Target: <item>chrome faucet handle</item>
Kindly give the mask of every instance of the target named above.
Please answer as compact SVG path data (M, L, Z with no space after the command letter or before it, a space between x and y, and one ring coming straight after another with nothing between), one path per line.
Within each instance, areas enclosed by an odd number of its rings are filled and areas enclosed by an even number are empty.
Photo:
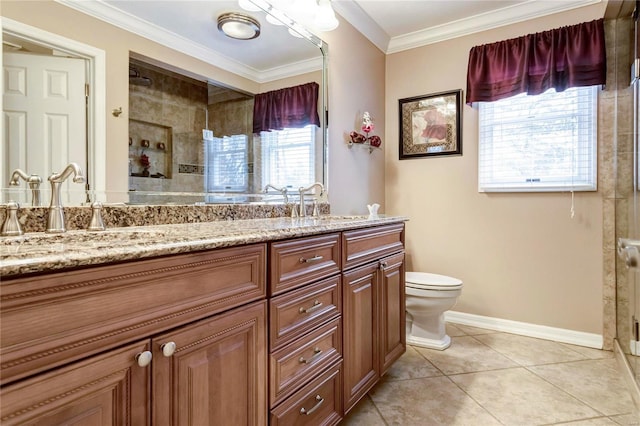
M19 204L13 201L9 201L6 206L6 216L4 221L0 230L0 235L5 236L18 236L23 234L18 218Z
M91 204L92 214L89 225L86 230L93 231L102 231L106 229L102 217L101 213L103 205L100 201L96 201Z
M40 206L40 189L39 187L42 182L42 178L35 174L29 175L20 169L15 169L12 173L9 184L13 186L18 186L21 178L27 182L32 192L32 206Z
M64 217L64 212L60 195L61 185L69 176L74 175L73 182L78 183L83 183L85 180L82 170L78 164L74 163L69 163L61 173L53 173L48 179L51 184L51 201L48 214L46 233L61 233L66 231Z
M298 218L299 216L297 209L297 207L295 203L291 203L290 206L291 209L290 213L290 217L293 218Z
M315 198L313 201L313 205L312 216L314 217L318 217L320 216L318 206L317 200Z

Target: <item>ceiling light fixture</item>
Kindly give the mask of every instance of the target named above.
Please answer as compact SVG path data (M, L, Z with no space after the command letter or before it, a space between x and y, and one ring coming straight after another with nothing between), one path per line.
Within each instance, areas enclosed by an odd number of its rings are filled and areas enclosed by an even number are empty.
M260 25L257 20L247 15L232 12L230 13L225 13L219 16L217 20L217 25L219 30L229 37L241 40L246 40L253 39L259 36L260 32Z
M267 20L271 23L280 22L289 24L290 27L296 24L308 29L323 32L334 30L340 24L331 5L331 0L239 0L239 4L243 9L252 11L257 8L267 13Z

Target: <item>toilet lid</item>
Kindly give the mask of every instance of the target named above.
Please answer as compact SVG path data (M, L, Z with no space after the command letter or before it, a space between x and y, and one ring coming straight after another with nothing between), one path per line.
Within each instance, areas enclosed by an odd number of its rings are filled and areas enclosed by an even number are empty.
M456 290L462 288L463 283L459 279L443 275L429 273L413 272L406 272L405 277L405 283L407 287L419 289L451 290Z

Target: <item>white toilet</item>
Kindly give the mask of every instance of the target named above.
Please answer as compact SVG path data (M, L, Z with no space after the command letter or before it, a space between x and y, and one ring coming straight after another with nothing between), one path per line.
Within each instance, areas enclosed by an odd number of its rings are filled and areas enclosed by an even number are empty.
M444 350L450 346L451 340L445 331L444 312L450 309L455 305L464 285L461 280L447 276L429 273L413 272L406 272L405 277L406 303L406 320L407 344L433 349Z

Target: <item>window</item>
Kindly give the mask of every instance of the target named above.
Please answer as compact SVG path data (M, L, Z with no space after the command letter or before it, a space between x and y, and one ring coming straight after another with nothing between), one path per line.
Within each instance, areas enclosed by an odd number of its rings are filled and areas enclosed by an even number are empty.
M587 191L596 189L596 153L597 139L596 124L597 86L570 88L557 94L553 89L536 96L519 95L494 102L480 102L479 107L479 192L497 191L507 192L566 191Z
M243 192L247 190L248 186L247 166L248 146L246 135L234 135L205 140L205 178L206 192Z
M263 159L262 170L262 180L264 184L270 183L276 186L286 186L296 189L315 181L315 125L309 125L302 128L289 128L278 131L260 132Z

